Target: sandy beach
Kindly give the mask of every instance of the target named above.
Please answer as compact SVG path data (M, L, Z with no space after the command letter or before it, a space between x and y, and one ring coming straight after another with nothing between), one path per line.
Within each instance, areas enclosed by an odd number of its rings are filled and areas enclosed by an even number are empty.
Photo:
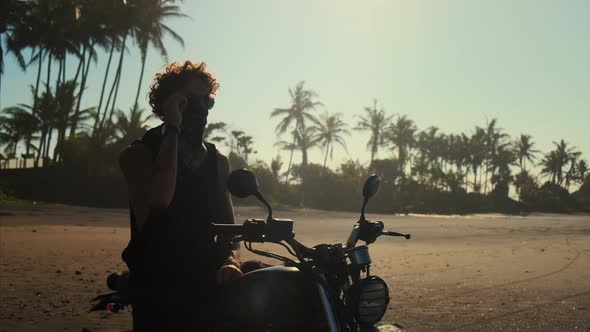
M372 273L384 277L390 288L392 302L382 322L398 324L406 331L590 331L590 216L537 214L524 217L496 215L445 216L400 216L367 214L370 219L382 220L389 230L412 233L412 239L382 238L370 246L373 263ZM105 279L108 274L126 268L119 255L129 239L128 210L90 208L48 204L0 207L0 331L128 331L132 328L130 310L116 314L88 312L90 299L99 293L107 292ZM275 210L276 217L296 220L295 232L298 239L308 245L326 242L344 242L358 215L354 213L329 212L312 210ZM236 210L239 219L265 216L261 208L241 207ZM240 258L248 259L256 257L243 249ZM282 252L279 248L271 245L263 247Z

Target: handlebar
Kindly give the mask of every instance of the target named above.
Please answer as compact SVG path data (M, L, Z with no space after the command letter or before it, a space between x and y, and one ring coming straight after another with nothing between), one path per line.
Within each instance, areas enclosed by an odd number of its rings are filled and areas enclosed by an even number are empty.
M243 225L233 224L211 224L211 229L210 227L211 232L217 235L243 235L244 230L243 229Z
M216 235L241 235L240 239L249 242L258 242L262 243L267 242L275 242L288 241L294 237L293 230L293 221L286 219L272 219L267 222L260 219L247 219L242 225L230 224L211 224L210 227L211 232Z
M378 237L382 235L393 236L400 236L406 239L410 239L412 234L404 234L396 232L390 231L384 231L384 225L382 221L370 221L363 218L358 222L359 233L357 239L364 241L368 244L375 242Z
M406 238L404 239L409 239L411 238L411 234L404 234L396 232L390 231L384 231L386 232L381 232L380 236L381 235L394 236L400 236Z
M315 250L307 247L295 240L293 230L293 221L286 219L273 219L266 222L260 219L248 219L242 225L230 224L210 224L210 230L215 235L228 235L237 237L230 240L230 243L236 243L241 241L262 243L266 242L277 243L284 246L283 241L290 245L295 251L288 251L301 260L304 258L314 258L316 254ZM347 248L353 248L358 240L364 241L368 244L375 242L378 237L382 235L403 237L410 240L411 235L390 231L383 231L384 225L382 221L370 221L365 219L361 219L352 234L347 244ZM261 252L254 251L256 253L267 255ZM273 259L279 256L273 255ZM247 246L248 250L253 250Z

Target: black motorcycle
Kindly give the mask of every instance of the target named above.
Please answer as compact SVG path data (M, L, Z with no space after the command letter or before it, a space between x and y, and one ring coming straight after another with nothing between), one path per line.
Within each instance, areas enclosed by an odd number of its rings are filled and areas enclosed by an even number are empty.
M346 244L320 244L310 248L297 241L293 229L293 220L273 218L271 207L259 191L256 177L249 171L243 169L232 172L228 181L228 188L232 195L242 198L254 196L268 208L267 220L248 219L241 225L211 224L212 235L222 235L229 247L241 241L246 249L256 254L282 261L284 265L262 268L246 273L238 280L223 288L215 303L217 325L221 331L378 331L376 326L386 312L390 300L388 286L381 278L370 274L371 261L368 248L381 235L400 236L410 239L410 234L403 234L384 230L384 224L380 221L370 221L365 218L364 210L369 199L377 193L382 180L376 175L369 176L363 187L364 199L359 220L354 226ZM116 312L128 303L127 285L128 273L110 275L106 282L115 293L100 295L91 301L99 301L91 310L105 310ZM265 242L283 245L293 258L286 257L275 253L254 249L252 244ZM365 245L357 245L358 241L364 241Z

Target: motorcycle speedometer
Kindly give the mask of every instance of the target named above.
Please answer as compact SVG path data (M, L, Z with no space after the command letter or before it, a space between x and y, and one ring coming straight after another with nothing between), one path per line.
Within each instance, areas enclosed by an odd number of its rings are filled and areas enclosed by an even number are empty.
M360 280L360 281L349 288L349 303L356 321L362 327L368 327L373 326L381 320L387 309L390 300L389 295L389 291L386 283L380 278L376 276L371 276Z

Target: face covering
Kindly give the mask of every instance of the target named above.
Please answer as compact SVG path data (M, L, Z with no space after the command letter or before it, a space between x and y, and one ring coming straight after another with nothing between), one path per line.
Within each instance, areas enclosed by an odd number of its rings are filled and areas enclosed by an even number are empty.
M192 96L188 98L188 103L186 111L183 114L183 120L181 126L183 135L189 143L197 145L203 144L202 143L204 131L207 124L207 118L209 110L214 105L214 99L207 96L204 97L200 96Z

